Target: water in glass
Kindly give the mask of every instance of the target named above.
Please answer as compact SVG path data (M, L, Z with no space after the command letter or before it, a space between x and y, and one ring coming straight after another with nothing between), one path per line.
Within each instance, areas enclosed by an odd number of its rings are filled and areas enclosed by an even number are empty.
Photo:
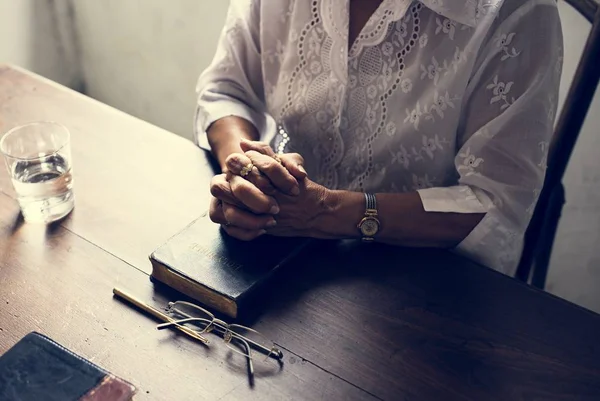
M74 200L72 188L73 184L71 169L66 160L57 153L44 158L31 160L19 160L13 166L12 180L24 218L28 221L49 222L57 220L67 215L72 209L74 205Z
M66 127L58 123L49 121L27 123L13 128L3 135L0 141L0 150L3 154L24 220L30 222L50 223L65 217L74 207L72 168L70 142L70 132Z

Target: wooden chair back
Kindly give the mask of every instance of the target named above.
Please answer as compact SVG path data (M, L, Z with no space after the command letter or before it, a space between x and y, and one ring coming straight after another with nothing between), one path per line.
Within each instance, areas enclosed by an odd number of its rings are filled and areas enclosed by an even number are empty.
M588 37L573 80L571 84L563 107L560 113L551 145L549 150L548 165L544 185L525 237L525 244L521 259L516 276L523 281L528 281L531 271L536 268L534 264L537 252L545 251L537 248L540 238L543 234L542 229L549 205L549 201L553 192L561 185L563 177L580 132L586 118L600 79L600 6L597 0L564 0L589 21L592 25L591 31Z

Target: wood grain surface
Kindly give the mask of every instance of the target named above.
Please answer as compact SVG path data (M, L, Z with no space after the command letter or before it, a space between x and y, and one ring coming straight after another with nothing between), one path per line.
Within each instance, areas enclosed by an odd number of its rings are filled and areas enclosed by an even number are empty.
M215 335L208 349L171 331L158 331L150 318L112 298L112 287L118 286L159 307L182 296L150 282L148 255L155 247L207 209L208 182L213 173L207 155L192 144L172 134L22 70L0 66L0 132L29 120L52 119L64 123L73 131L76 207L72 215L59 225L48 228L21 223L6 170L0 170L0 286L0 354L30 330L38 330L136 384L141 389L137 399L277 399L494 400L600 400L600 316L445 251L423 249L417 250L330 241L319 243L288 266L253 318L245 321L281 345L286 355L283 369L258 368L253 388L249 383L244 361L231 354Z
M49 231L40 226L16 224L10 217L19 212L7 195L0 195L0 230L2 241L0 248L0 352L3 352L31 330L40 331L77 353L129 380L140 389L135 400L161 400L318 399L375 399L363 391L287 351L282 369L255 362L256 371L253 389L249 384L245 360L229 350L216 336L211 336L210 348L170 331L158 331L155 327L157 322L113 297L112 292L113 287L123 288L158 307L166 304L166 297L154 289L147 275L133 268L85 240L61 227Z
M5 132L13 126L35 120L56 120L69 128L72 142L74 185L76 201L75 210L64 223L67 228L147 272L151 271L147 253L204 212L208 205L209 183L213 174L204 153L187 140L42 78L34 78L19 70L0 66L0 132ZM10 195L15 196L5 168L0 173L0 188Z

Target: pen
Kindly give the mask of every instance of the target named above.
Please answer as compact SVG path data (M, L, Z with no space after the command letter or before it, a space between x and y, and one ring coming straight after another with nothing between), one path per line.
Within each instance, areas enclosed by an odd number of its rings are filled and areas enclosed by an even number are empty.
M145 303L126 292L117 288L113 288L113 294L148 313L164 322L168 322L172 323L177 321L169 316L157 309ZM179 325L175 324L174 327L188 335L200 341L205 344L209 344L209 340L203 337L194 331L186 327Z

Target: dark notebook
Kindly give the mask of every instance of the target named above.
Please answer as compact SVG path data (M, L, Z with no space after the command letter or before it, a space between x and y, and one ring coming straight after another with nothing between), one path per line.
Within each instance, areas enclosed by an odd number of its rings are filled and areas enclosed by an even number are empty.
M205 214L172 237L149 256L153 266L152 278L169 286L194 299L212 309L234 318L238 317L243 309L253 303L259 290L269 282L275 272L309 243L308 239L274 237L266 235L250 242L234 239L228 235Z
M0 401L130 401L135 393L135 387L129 383L113 375L70 351L46 336L36 332L30 332L0 357Z

